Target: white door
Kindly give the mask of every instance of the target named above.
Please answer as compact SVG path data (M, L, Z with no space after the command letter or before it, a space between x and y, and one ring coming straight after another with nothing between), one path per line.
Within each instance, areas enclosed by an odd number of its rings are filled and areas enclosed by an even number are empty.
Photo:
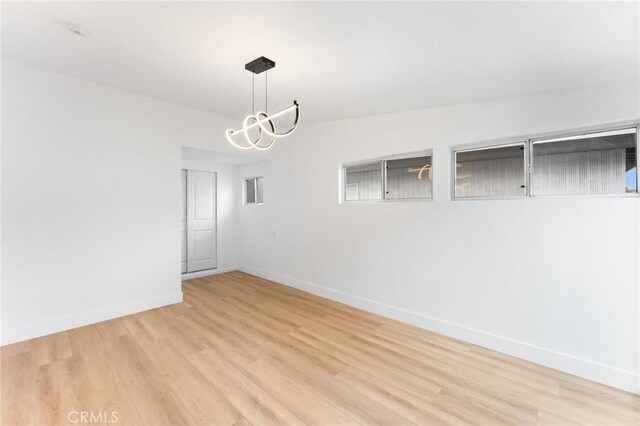
M187 170L182 170L181 186L182 188L182 221L181 244L182 257L181 260L181 272L186 274L187 270Z
M191 272L215 268L216 264L216 173L187 170L187 272Z

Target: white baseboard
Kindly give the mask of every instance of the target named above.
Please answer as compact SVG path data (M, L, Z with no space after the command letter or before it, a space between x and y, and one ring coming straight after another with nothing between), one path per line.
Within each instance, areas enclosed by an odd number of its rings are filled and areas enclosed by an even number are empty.
M236 271L240 268L236 267L227 267L229 268L212 269L182 274L180 279L183 281L191 279L214 275L229 272Z
M640 376L636 373L620 369L534 345L431 317L418 313L395 307L296 279L249 266L241 266L240 271L284 284L317 295L422 328L542 365L590 380L640 395Z
M5 345L51 334L111 319L181 302L183 301L183 295L181 290L177 292L170 293L154 296L146 299L95 309L87 310L77 313L41 322L6 330L2 330L2 334L0 338L1 345Z

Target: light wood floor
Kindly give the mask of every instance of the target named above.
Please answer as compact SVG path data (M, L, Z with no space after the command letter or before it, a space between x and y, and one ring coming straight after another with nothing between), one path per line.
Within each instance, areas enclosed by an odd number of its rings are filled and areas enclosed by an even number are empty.
M464 424L603 424L628 425L640 423L640 397L406 325L242 273L235 272L185 282L183 303L19 343L2 348L2 424L68 424L68 412L88 411L106 421L114 410L119 424L162 424L257 425L286 424L333 425L355 424L420 425Z

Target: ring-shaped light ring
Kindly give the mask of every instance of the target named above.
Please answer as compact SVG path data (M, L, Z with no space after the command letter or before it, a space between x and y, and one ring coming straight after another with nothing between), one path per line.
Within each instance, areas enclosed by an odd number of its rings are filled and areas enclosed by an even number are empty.
M299 120L299 107L298 103L294 99L295 111L296 112L294 122L292 126L288 131L281 133L276 133L275 128L271 119L269 119L270 127L273 129L270 131L264 126L261 120L258 120L258 123L261 129L267 134L273 137L284 137L290 135L297 127ZM257 115L258 117L262 115L269 117L265 112L259 112Z
M227 129L225 135L228 141L236 147L240 149L248 149L255 148L259 150L268 150L274 143L276 138L288 136L296 129L299 122L299 104L294 100L292 105L284 109L274 113L271 116L264 112L259 112L256 114L245 117L242 128L238 130ZM275 130L274 118L287 113L293 109L296 111L294 122L290 129L282 133L277 133ZM248 146L241 145L233 140L233 137L239 133L245 133L245 139L248 143ZM259 130L257 138L253 140L247 131L257 126ZM264 134L268 134L271 138L265 145L263 141Z
M256 147L257 148L259 143L262 138L263 132L263 131L260 125L259 127L259 134L256 140L254 141L250 138L247 127L249 123L247 122L253 118L254 122L259 121L259 120L257 116L253 115L248 115L243 121L243 130L242 130L245 136L245 138L252 147Z
M276 130L274 124L267 114L263 112L258 112L257 117L261 127L262 127L262 125L261 121L264 120L268 123L272 133ZM269 142L265 145L253 145L257 148L263 150L269 149L273 144L274 143L276 138L269 133L265 132L265 133L269 134L271 138Z
M253 147L253 145L247 146L241 145L235 142L232 138L232 133L234 133L234 129L227 129L225 133L226 138L231 144L240 149L246 150L254 148Z

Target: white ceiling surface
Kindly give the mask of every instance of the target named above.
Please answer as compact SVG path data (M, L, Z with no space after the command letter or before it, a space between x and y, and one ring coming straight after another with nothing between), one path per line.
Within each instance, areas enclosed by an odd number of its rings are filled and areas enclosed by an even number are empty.
M5 2L2 6L2 55L9 59L239 120L251 111L251 74L243 69L245 63L263 54L277 62L276 68L269 72L269 110L279 109L298 99L305 123L569 89L636 81L640 73L640 47L639 2L513 2L341 3L91 2ZM85 38L74 36L63 27L68 21L85 27L91 35ZM256 88L262 93L262 74L256 78ZM262 109L262 99L255 109Z
M188 147L182 147L182 160L212 163L219 164L225 164L237 166L249 164L264 160L263 158L259 158L248 155L238 155L219 152Z

